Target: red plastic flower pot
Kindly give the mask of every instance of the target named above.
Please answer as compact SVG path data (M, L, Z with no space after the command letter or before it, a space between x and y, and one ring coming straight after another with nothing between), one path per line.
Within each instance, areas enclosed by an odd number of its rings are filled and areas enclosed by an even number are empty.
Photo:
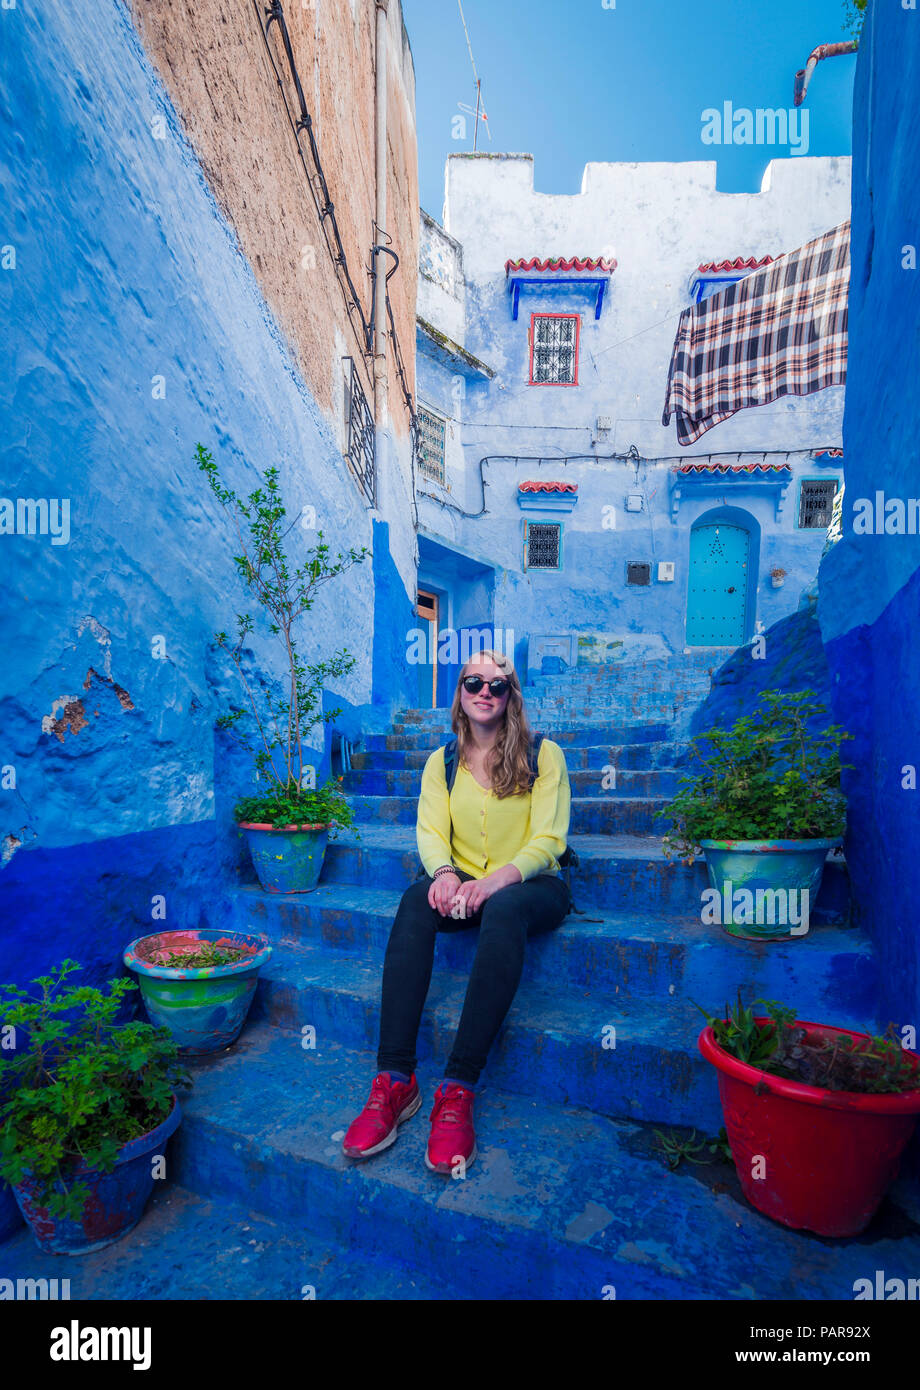
M727 1135L744 1194L755 1208L786 1226L830 1237L856 1236L867 1227L898 1171L900 1160L920 1113L920 1089L894 1094L868 1094L828 1090L774 1076L735 1058L718 1045L708 1025L699 1036L700 1052L719 1072L719 1089ZM866 1042L868 1034L801 1021L810 1038L848 1038ZM920 1082L920 1056L909 1054ZM758 1024L769 1024L769 1019L759 1017Z

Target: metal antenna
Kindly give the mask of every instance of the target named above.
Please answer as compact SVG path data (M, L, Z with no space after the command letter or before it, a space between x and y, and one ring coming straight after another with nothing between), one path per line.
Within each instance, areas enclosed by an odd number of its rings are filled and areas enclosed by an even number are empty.
M466 39L477 90L477 102L475 114L474 139L474 153L478 148L478 125L480 117L481 101L481 81L478 76L468 31L462 7L462 0L458 0L458 5ZM482 119L486 124L491 141L491 134L488 124L488 116L482 108Z

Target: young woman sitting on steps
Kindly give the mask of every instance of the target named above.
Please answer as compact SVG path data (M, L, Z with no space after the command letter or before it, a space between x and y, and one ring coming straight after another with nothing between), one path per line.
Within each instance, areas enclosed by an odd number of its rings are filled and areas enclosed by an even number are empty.
M416 1113L423 1103L415 1075L417 1034L430 982L437 932L479 927L478 941L459 1025L444 1077L435 1093L425 1162L430 1169L449 1175L461 1159L467 1167L477 1155L471 1110L477 1081L519 985L527 938L556 929L572 904L557 863L566 847L570 810L570 785L562 748L545 737L540 744L536 781L530 767L531 738L520 685L510 659L490 650L463 665L453 701L450 720L457 738L455 783L448 794L443 747L430 755L423 771L418 809L417 843L425 874L403 893L385 954L376 1076L368 1102L345 1134L343 1152L362 1160L394 1143L399 1125Z

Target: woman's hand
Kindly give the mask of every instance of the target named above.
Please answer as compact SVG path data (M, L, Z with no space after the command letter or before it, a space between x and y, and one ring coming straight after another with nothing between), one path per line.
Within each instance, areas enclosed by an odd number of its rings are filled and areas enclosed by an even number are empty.
M517 867L509 864L484 877L463 882L453 896L461 898L465 905L467 916L472 916L485 902L491 896L503 888L522 881L522 875Z
M429 888L428 899L429 905L438 911L441 916L450 916L452 902L463 882L458 875L445 873L434 879Z

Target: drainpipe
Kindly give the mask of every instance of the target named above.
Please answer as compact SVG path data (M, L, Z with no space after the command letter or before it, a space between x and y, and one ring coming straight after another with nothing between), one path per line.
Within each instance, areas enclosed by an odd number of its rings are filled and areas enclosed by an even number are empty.
M376 184L376 201L375 218L377 226L375 244L385 239L386 211L387 135L387 38L388 0L376 0L375 96L376 138L375 178ZM386 263L380 260L385 251L381 248L374 251L374 370L375 426L378 447L387 418L386 340L387 319L385 296L386 277L380 272Z
M814 70L818 62L826 58L857 52L858 46L858 39L830 44L820 45L813 50L808 59L805 69L798 71L795 77L794 98L794 106L799 107L804 103L809 83Z

